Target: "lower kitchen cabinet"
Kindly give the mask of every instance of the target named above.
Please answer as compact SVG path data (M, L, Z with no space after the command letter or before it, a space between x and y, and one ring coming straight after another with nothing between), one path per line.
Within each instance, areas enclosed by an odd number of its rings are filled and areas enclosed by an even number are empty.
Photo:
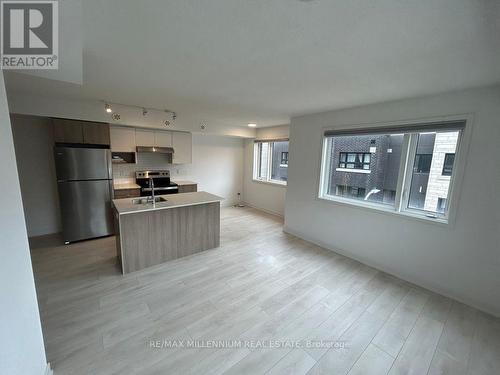
M140 189L138 188L136 189L115 189L114 192L114 199L131 198L141 197L140 196Z
M196 192L197 192L197 184L183 184L185 185L179 184L178 189L179 193Z

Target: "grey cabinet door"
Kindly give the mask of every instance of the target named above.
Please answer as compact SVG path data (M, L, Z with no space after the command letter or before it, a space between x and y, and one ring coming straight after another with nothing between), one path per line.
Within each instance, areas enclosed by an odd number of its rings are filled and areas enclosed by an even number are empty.
M97 181L84 181L64 182L58 183L58 187L61 205L61 216L63 227L63 236L65 242L72 242L80 240L105 236L113 233L111 202L112 181L108 180L99 180Z
M101 123L87 122L83 124L83 140L85 144L104 145L110 145L110 131L109 124Z
M82 123L84 122L64 119L53 119L54 142L59 143L70 143L81 144L84 142L83 137L83 132Z

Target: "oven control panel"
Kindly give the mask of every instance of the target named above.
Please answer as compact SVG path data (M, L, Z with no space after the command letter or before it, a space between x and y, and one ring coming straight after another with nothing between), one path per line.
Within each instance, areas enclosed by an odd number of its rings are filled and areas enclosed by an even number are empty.
M138 179L161 178L169 178L170 176L170 172L166 170L164 171L137 171L136 174L136 178Z

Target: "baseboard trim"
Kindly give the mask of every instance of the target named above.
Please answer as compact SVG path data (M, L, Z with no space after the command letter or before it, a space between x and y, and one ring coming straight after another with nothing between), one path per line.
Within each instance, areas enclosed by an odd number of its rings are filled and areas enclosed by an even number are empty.
M500 312L492 308L470 300L466 297L462 296L458 296L443 290L439 287L434 285L430 285L424 281L412 279L402 275L392 270L383 269L384 267L366 260L357 257L349 252L339 248L333 247L329 244L323 243L299 231L292 229L285 225L283 228L284 232L321 247L328 250L352 259L380 271L391 275L443 296L467 305L494 316L500 318Z
M43 375L53 375L53 371L51 367L50 363L49 361L46 365L46 367Z
M243 202L244 205L251 208L265 212L265 213L280 217L280 218L284 218L284 217L283 213L281 213L266 209L250 204L247 202Z
M221 207L230 207L238 203L237 202L236 200L223 200L221 203Z

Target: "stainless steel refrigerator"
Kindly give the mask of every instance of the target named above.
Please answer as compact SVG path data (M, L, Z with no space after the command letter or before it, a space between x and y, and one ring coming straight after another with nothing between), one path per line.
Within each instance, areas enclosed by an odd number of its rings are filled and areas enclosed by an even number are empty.
M113 234L111 202L113 192L112 188L111 154L109 149L98 148L55 146L54 151L63 230L63 237L66 244L77 241L105 236Z

